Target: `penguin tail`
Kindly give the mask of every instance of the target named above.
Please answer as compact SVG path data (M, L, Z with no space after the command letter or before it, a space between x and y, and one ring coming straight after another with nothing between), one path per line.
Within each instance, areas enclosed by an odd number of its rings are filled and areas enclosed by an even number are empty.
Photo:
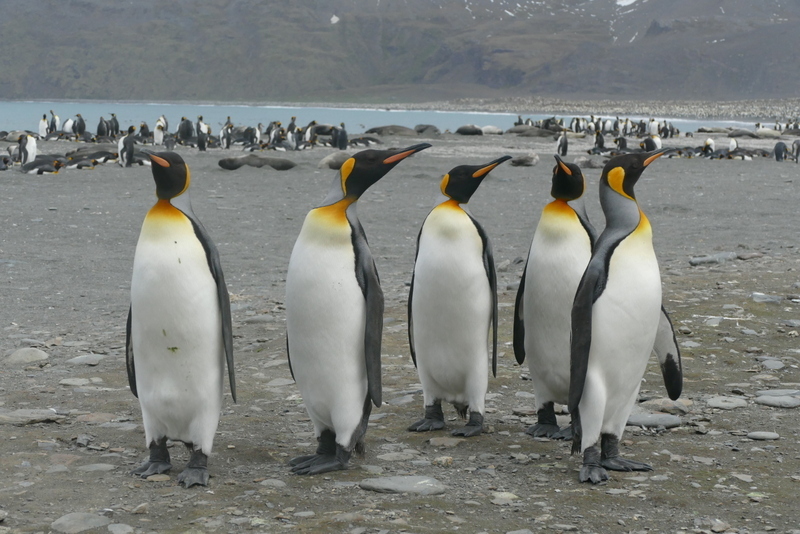
M572 414L571 412L571 422L573 437L572 445L570 455L582 452L581 451L582 433L579 410L576 408Z

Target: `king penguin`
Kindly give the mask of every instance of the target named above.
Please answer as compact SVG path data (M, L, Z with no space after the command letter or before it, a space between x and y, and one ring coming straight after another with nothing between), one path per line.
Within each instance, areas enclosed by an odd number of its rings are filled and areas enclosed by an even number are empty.
M308 212L291 254L286 280L286 297L287 347L291 372L301 393L318 441L317 453L291 459L292 473L307 475L346 469L353 451L362 452L371 405L380 406L382 401L380 353L384 302L376 267L356 211L357 201L363 193L405 158L431 146L425 143L402 149L360 151L345 161L322 205Z
M407 430L419 432L442 429L445 425L441 401L452 402L462 419L469 415L467 425L453 431L453 435L469 437L480 435L483 429L485 397L488 385L488 366L489 328L493 330L492 347L492 372L496 377L498 309L495 266L490 242L483 228L468 212L465 206L489 172L512 157L505 156L483 165L463 165L454 168L442 178L440 187L445 199L428 214L418 235L416 256L408 302L409 341L412 358L417 368L422 386L425 412L424 418L413 423Z
M570 374L570 317L575 293L591 256L597 234L586 213L582 197L585 190L585 179L578 165L564 162L558 155L552 175L551 196L555 199L544 207L534 234L516 297L513 327L513 344L516 360L521 366L527 358L536 401L537 423L525 431L532 436L559 439L571 439L571 427L559 430L554 409L554 403L567 404L569 396Z
M596 242L593 252L576 292L571 314L570 376L569 407L573 423L573 452L580 451L584 458L578 479L598 483L608 479L607 469L621 471L652 470L651 465L620 457L619 442L636 399L651 351L656 350L669 398L678 399L682 389L682 372L679 353L671 323L661 304L661 277L652 242L652 229L647 218L641 210L634 195L634 186L644 171L663 151L620 155L609 160L603 170L600 182L600 201L606 220L606 227Z
M236 401L230 304L217 250L203 226L192 211L188 191L191 179L189 169L180 156L172 152L148 153L159 199L145 217L135 253L131 283L131 304L127 322L126 359L130 389L140 402L147 446L150 452L149 459L131 473L145 477L172 469L166 440L181 441L191 450L191 457L186 468L178 477L178 482L188 487L208 484L207 459L211 452L222 404L224 369L227 363L232 398Z

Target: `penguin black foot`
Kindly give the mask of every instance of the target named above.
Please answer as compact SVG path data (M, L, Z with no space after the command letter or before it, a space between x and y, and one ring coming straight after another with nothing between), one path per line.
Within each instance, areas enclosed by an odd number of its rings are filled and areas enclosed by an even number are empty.
M534 437L544 437L551 438L561 431L557 423L553 402L546 402L542 408L537 411L537 423L533 425L526 430L526 433Z
M339 470L345 470L348 468L351 452L345 450L335 442L335 434L329 430L324 430L319 437L319 444L316 453L312 455L299 456L290 460L289 465L292 466L291 472L300 475L312 475Z
M563 440L570 441L574 438L573 428L571 424L570 424L551 436L551 439L556 440Z
M145 478L155 474L167 473L172 467L170 460L169 452L167 448L167 438L165 437L159 442L154 441L149 445L150 457L141 466L131 471L130 475L138 475Z
M600 460L600 452L596 446L590 446L584 452L583 464L580 470L579 477L579 482L590 482L596 484L609 480L608 472L602 466Z
M477 412L470 412L469 420L466 426L455 430L451 434L455 436L472 437L480 435L483 429L483 415Z
M607 469L617 471L651 471L654 469L648 464L623 458L619 454L619 440L615 435L609 434L602 435L601 449L602 448L600 464Z
M207 486L210 476L207 470L207 463L208 457L200 451L193 451L189 462L184 470L179 474L177 479L178 483L183 485L187 488L197 485Z
M437 402L430 406L425 406L425 417L422 419L415 422L408 427L408 431L423 432L427 431L440 430L445 427L443 412L440 402Z

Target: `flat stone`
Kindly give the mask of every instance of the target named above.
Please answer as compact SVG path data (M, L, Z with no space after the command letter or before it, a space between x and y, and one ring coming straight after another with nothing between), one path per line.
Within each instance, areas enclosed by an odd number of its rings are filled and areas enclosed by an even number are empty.
M753 292L751 295L752 301L760 303L780 303L783 301L783 297L775 295L770 295L758 292Z
M680 343L681 347L688 348L696 348L700 346L700 343L694 341L688 340L687 340Z
M100 427L105 428L113 428L122 431L134 431L139 429L139 425L135 423L117 422L107 422L99 425Z
M414 402L414 395L403 395L405 396L396 397L387 401L386 404L394 406L399 406L409 404Z
M392 476L386 477L364 479L358 484L362 489L382 493L411 493L423 495L437 495L445 493L446 487L438 480L430 477L422 476Z
M82 365L95 366L99 364L105 357L104 355L91 353L89 354L81 355L70 359L66 361L67 364L74 365Z
M315 512L311 511L299 511L301 512L297 512L293 515L296 517L303 518L308 518L316 516Z
M120 523L118 524L114 524L108 525L108 531L112 534L131 534L134 532L134 528L129 525Z
M694 461L705 465L714 465L715 461L713 458L703 457L698 456L694 456L692 457Z
M69 468L65 465L61 464L55 464L57 465L53 465L46 470L45 473L50 474L65 472L69 472Z
M461 442L467 441L463 438L441 437L437 437L429 439L429 444L434 447L443 448L452 448L458 446Z
M260 482L260 485L275 488L282 488L288 486L284 481L277 479L267 479Z
M777 359L769 358L771 359L766 359L761 363L764 368L768 370L779 370L784 368L785 364L781 361Z
M755 432L751 432L747 434L747 438L754 440L776 440L780 438L779 434L773 432L757 431Z
M796 389L770 389L768 390L760 390L755 393L759 396L800 396L800 390Z
M711 398L706 402L709 407L728 410L739 408L747 406L747 400L737 397L721 396Z
M392 452L387 454L378 455L377 458L384 461L405 461L412 460L418 458L418 454L411 452Z
M285 386L289 385L294 384L294 380L290 378L276 378L267 383L266 385L272 387Z
M49 358L47 353L39 349L31 347L25 347L15 350L9 357L4 360L4 364L9 365L14 365L32 363L34 362L48 360Z
M750 475L734 473L731 473L731 477L732 476L744 482L751 483L753 482L753 477Z
M75 512L63 516L53 522L50 526L55 532L66 534L73 534L83 532L89 530L103 527L108 525L112 522L110 518L90 513Z
M99 463L97 464L91 464L83 466L78 467L77 470L81 471L90 472L101 472L110 471L116 469L117 465Z
M67 416L56 414L54 411L45 409L19 409L11 412L0 414L0 424L9 424L22 426L44 422L55 422L64 420Z
M754 399L754 402L757 404L774 407L783 408L797 408L800 404L800 397L792 396L776 396L771 395L767 396L761 396Z
M76 387L85 386L91 384L90 379L84 378L67 378L59 381L59 384L65 386Z
M504 505L509 505L516 501L519 501L520 499L517 495L510 492L493 492L492 495L491 503L497 505L503 506Z
M692 401L685 399L672 400L668 398L659 398L657 399L651 399L640 404L639 406L648 410L666 413L676 415L688 414Z
M631 414L628 419L627 425L632 426L650 428L659 428L657 427L672 428L679 427L681 424L681 420L678 416L667 414Z
M76 422L82 422L92 424L99 424L111 422L113 420L118 417L114 414L110 413L91 413L81 415L76 418Z
M152 482L165 482L170 480L170 476L162 473L163 474L154 474L147 477L146 480Z

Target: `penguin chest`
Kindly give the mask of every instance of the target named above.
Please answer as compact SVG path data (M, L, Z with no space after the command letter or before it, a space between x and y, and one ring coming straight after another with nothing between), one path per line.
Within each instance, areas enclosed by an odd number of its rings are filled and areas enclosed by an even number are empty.
M591 243L588 235L574 211L565 203L554 202L545 207L534 235L526 269L525 291L523 298L525 329L525 346L530 368L536 370L534 375L554 388L566 392L569 385L571 311L576 291L591 256Z
M320 208L309 213L291 254L286 283L286 307L290 357L293 371L299 384L319 380L330 382L338 373L346 374L349 380L366 381L364 358L364 341L366 304L364 295L356 276L356 258L352 240L352 229L343 212L339 214L326 213Z
M658 264L652 245L652 233L646 219L642 216L642 221L636 230L619 243L608 263L608 276L605 289L595 302L593 309L592 342L590 365L595 361L608 369L610 374L627 383L626 377L636 377L632 381L638 388L638 381L642 376L654 344L660 316L661 298L661 282ZM610 369L625 369L624 374Z
M492 311L492 295L484 260L483 242L474 223L462 209L444 206L434 209L426 220L420 233L418 251L414 271L414 284L411 310L413 321L413 334L418 365L421 372L429 371L434 374L451 374L460 369L486 368L488 335Z
M181 212L162 200L149 212L144 222L136 250L131 285L132 324L131 329L137 372L137 381L149 373L149 366L154 366L152 373L154 377L162 376L183 377L191 380L194 375L211 372L211 383L221 382L222 351L221 320L216 283L211 273L204 247L195 234L191 221Z

